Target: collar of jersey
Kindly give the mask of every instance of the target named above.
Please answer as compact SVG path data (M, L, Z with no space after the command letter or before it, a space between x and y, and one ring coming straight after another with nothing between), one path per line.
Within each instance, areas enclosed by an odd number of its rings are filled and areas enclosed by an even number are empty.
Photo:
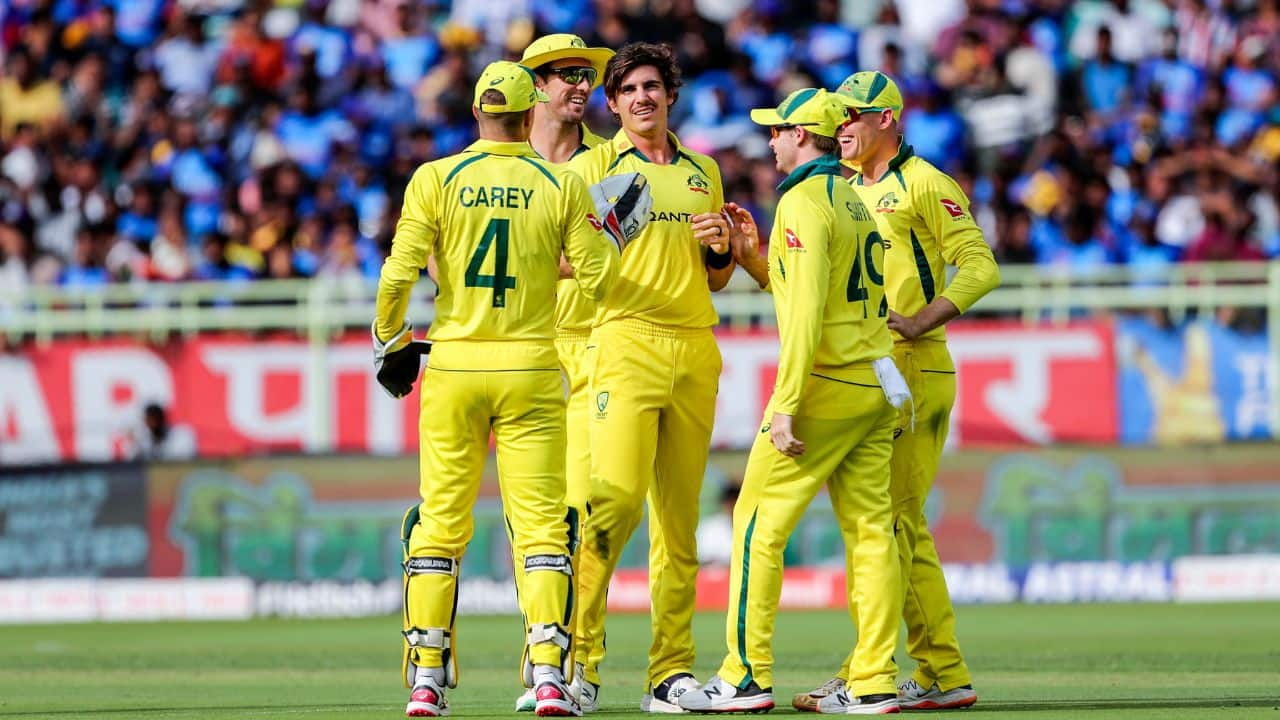
M905 142L905 140L900 140L899 148L897 154L889 161L885 173L876 182L882 180L891 173L898 172L903 164L914 155L913 147ZM860 172L856 172L855 176L852 178L852 182L859 185L863 184L862 179L864 175Z
M652 162L641 152L637 149L624 130L619 130L612 140L613 145L619 158L631 151L638 157L646 162ZM675 164L682 155L692 161L674 133L668 130L668 137L675 149L671 165Z
M505 142L486 140L481 139L474 142L466 148L463 152L476 152L494 155L510 156L539 157L528 142Z
M804 180L810 177L826 175L841 175L840 162L834 154L825 154L795 168L777 187L778 192L783 194Z

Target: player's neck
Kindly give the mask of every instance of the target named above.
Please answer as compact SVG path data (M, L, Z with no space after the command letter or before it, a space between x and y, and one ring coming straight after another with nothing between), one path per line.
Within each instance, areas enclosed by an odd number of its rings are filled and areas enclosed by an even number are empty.
M806 146L798 147L794 160L794 166L787 171L788 176L797 169L827 154L813 148Z
M640 134L629 129L624 129L628 138L633 144L638 152L642 153L650 162L657 164L670 164L675 156L676 150L669 137L667 128L663 126L660 130L656 129L651 133Z
M553 163L563 163L571 159L582 144L582 131L580 123L569 123L552 118L539 119L534 123L530 137L530 142L535 151L544 159Z
M901 137L895 136L884 141L876 151L871 159L861 164L862 180L862 185L872 185L879 181L887 173L890 163L898 155L902 141Z

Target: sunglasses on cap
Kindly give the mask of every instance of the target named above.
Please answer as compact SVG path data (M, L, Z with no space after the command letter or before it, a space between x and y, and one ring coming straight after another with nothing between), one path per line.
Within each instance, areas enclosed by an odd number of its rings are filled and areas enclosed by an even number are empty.
M797 124L787 124L772 126L770 128L771 137L776 139L780 134L781 131L797 127L804 127L817 125L815 123L801 123Z
M558 68L547 68L543 69L543 73L558 75L566 84L575 85L579 84L585 80L589 85L593 85L597 76L597 72L595 68L582 66L570 66Z

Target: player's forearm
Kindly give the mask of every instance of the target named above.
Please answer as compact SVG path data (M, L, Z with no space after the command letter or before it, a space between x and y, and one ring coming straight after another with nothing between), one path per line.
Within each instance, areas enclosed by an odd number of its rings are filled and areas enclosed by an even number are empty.
M412 289L419 277L422 268L430 259L427 252L410 239L398 232L392 246L392 251L382 266L378 286L376 300L375 331L379 338L385 339L394 336L404 324Z
M577 280L580 291L592 301L601 301L612 287L618 277L620 265L619 255L615 249L602 243L602 247L596 252L574 264L574 276Z
M938 296L913 317L917 328L913 336L918 337L924 334L944 325L961 314L960 309L950 300L945 296Z
M784 341L783 353L780 358L778 373L776 378L772 406L774 412L790 415L797 414L801 398L801 392L809 375L812 371L816 346L787 348Z
M721 290L727 285L734 271L734 264L731 259L729 263L725 268L707 268L708 285L710 290L714 292Z
M780 348L779 365L773 400L773 411L794 416L798 411L802 389L812 371L821 334L822 312L813 312L812 308L796 307L793 298L786 323L780 323Z
M948 299L957 309L959 313L965 312L984 296L1000 284L1000 275L998 265L989 249L983 242L981 247L967 251L956 262L957 272L940 297Z
M404 323L410 297L409 288L405 288L394 282L390 283L380 280L376 298L376 307L374 331L378 339L385 341L393 337L402 327ZM405 338L406 342L411 338Z
M620 269L620 255L615 245L602 234L584 221L576 225L567 237L563 247L562 268L565 260L571 266L572 274L576 278L580 292L593 301L601 301L612 287L618 276Z
M768 291L770 283L768 261L756 254L756 261L748 260L740 265L762 290Z

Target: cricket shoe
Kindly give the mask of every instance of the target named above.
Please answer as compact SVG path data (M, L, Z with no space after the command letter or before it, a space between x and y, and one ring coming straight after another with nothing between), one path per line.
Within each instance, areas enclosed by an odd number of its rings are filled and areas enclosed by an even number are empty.
M901 709L897 695L892 693L883 693L858 696L851 696L846 689L841 689L819 700L816 712L826 714L861 714L866 715L899 713Z
M569 686L570 690L578 700L583 713L595 713L599 707L598 701L599 685L586 680L583 673L582 664L577 664L573 679Z
M913 710L932 710L964 708L974 705L977 701L977 695L970 683L944 692L942 692L936 682L926 690L913 679L909 679L898 686L899 700L902 708Z
M686 711L700 713L758 713L767 712L775 707L771 689L763 689L754 681L750 682L746 688L740 688L715 675L704 685L681 695L678 701L679 706Z
M527 688L523 693L516 701L515 708L515 712L534 712L536 705L536 694L534 688Z
M697 689L699 684L692 674L686 672L672 675L660 683L642 697L641 708L642 712L659 713L684 713L679 704L679 698L686 693Z
M820 700L836 692L844 689L846 683L842 678L834 677L824 683L820 686L806 693L795 694L792 704L796 710L804 712L817 712L817 707Z
M535 714L540 717L577 717L583 714L582 709L569 687L558 679L551 679L543 678L535 688Z
M441 717L449 715L449 709L443 688L432 679L420 677L411 692L410 700L406 708L406 717Z

